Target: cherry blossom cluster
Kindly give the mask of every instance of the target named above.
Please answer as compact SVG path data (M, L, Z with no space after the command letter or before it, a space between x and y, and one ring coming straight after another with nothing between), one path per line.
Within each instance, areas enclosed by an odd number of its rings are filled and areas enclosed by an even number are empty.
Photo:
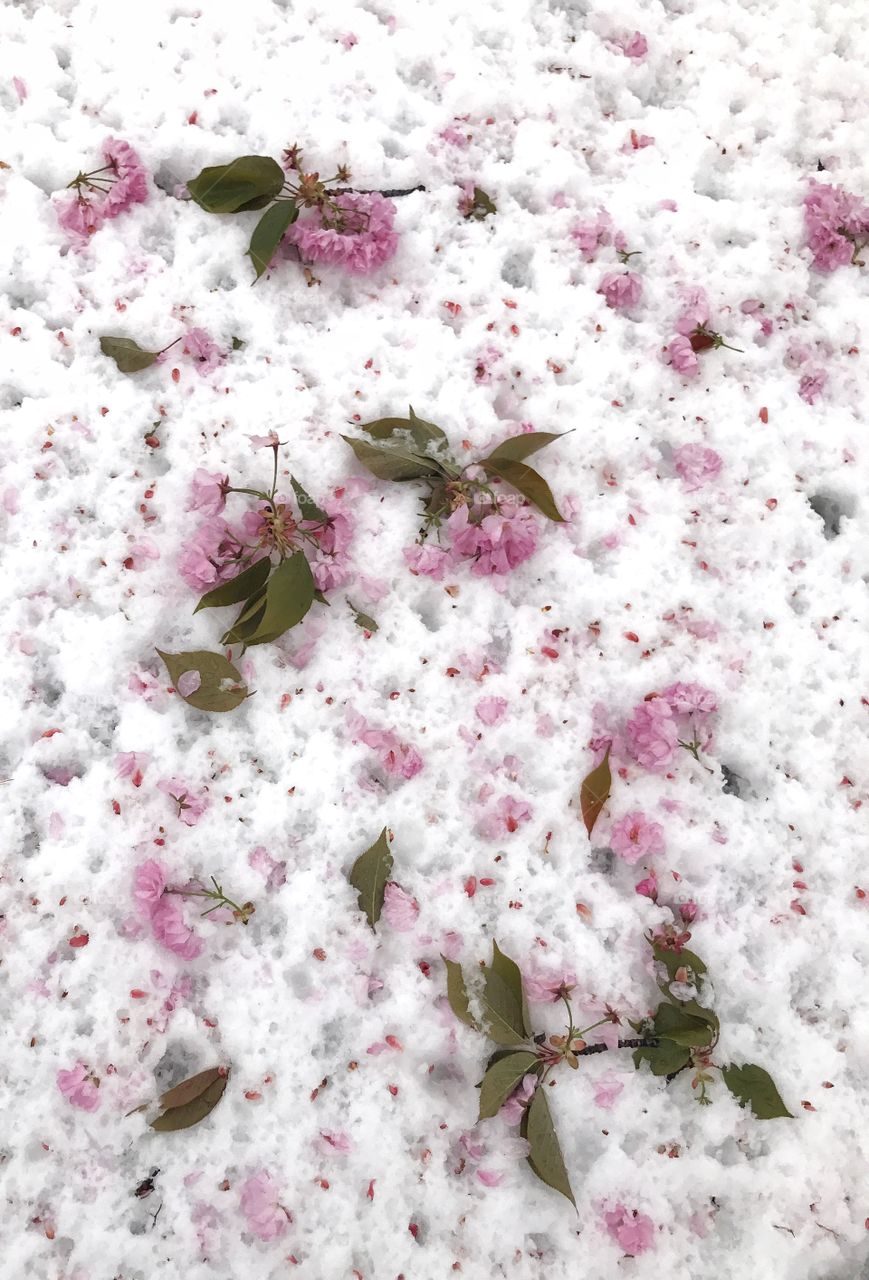
M82 246L106 222L129 210L134 204L146 202L148 194L147 173L137 153L127 142L116 138L107 138L102 146L103 166L87 173L80 172L69 184L73 192L56 203L59 226L68 233L74 246Z
M812 265L820 271L830 272L843 265L863 265L859 255L869 242L869 206L861 198L848 193L840 186L831 186L812 179L803 203L808 244L813 256Z
M534 514L514 495L477 495L471 502L461 501L440 524L438 530L440 541L437 545L427 542L407 548L403 552L405 560L412 572L441 582L447 572L463 564L468 565L475 576L506 575L529 559L538 547L539 527Z

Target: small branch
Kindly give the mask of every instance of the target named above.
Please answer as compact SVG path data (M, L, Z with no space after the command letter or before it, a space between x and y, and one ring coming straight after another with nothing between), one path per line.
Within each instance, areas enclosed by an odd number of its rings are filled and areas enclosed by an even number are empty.
M631 1048L656 1047L660 1044L657 1037L633 1037L618 1040L618 1048ZM605 1044L592 1044L579 1051L578 1056L585 1056L608 1051L609 1047Z
M344 194L348 193L363 194L380 194L387 198L395 198L426 191L426 188L422 183L414 187L406 189L363 189L347 187L337 188L333 190L333 194Z

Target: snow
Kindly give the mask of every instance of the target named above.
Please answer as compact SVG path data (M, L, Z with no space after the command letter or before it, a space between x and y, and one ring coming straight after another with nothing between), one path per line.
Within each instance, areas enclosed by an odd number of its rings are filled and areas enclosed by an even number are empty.
M0 697L4 1027L2 1163L6 1274L48 1280L233 1276L334 1278L760 1276L831 1280L869 1276L867 918L864 807L867 797L867 482L864 270L813 271L804 241L802 201L810 175L869 195L864 129L869 37L844 5L631 3L337 0L329 5L19 2L0 12L2 282L0 507L6 656ZM667 1087L616 1052L584 1059L548 1092L578 1209L535 1180L502 1118L474 1127L487 1043L448 1012L441 952L474 969L496 939L527 973L575 971L580 1005L595 998L636 1019L657 1001L642 934L672 917L633 888L646 872L608 854L610 824L635 811L662 825L667 853L651 860L669 896L699 902L691 945L708 964L723 1033L716 1060L758 1062L772 1073L795 1120L755 1121L716 1080L712 1107L697 1107L685 1074ZM273 429L286 444L280 460L319 502L344 488L355 524L351 582L286 638L241 659L256 695L229 715L200 714L171 692L154 650L216 649L219 625L178 576L178 560L198 521L186 505L196 469L265 484L272 456L248 440ZM538 458L570 523L543 527L536 555L501 579L452 570L442 584L411 575L402 554L418 533L417 491L362 475L340 433L409 405L477 453L526 424L569 433ZM359 187L427 187L396 202L397 256L361 280L322 266L315 286L288 260L251 288L250 215L213 217L174 193L202 167L252 153L278 156L294 140L323 176L347 162ZM593 764L590 739L623 726L645 694L694 680L717 694L713 747L662 775L629 763L590 842L579 818L579 782ZM136 922L133 870L155 857L178 883L212 875L256 911L247 927L184 914L205 940L198 959L180 961ZM153 176L148 201L102 227L83 250L69 249L50 197L97 160L107 135L128 140ZM394 879L420 907L412 927L369 929L346 875L385 824L393 833ZM133 1109L190 1074L223 1063L232 1074L212 1117L183 1133L154 1133ZM205 376L176 349L151 369L126 377L98 350L100 334L128 335L153 351L195 326L234 352ZM618 264L612 244L587 262L569 231L603 208L625 237L644 295L628 314L608 308L597 287ZM706 289L714 328L736 349L704 351L694 379L663 364L688 287ZM391 775L351 729L357 717L420 752L420 773ZM653 1248L627 1259L604 1225L618 1204L654 1222ZM716 450L722 470L694 490L677 477L672 452L688 444ZM72 1106L55 1079L81 1062L100 1079L98 1110ZM208 809L188 826L159 783L172 778L208 795ZM829 378L813 406L800 399L794 341ZM492 195L498 214L464 222L457 205L469 181ZM487 836L508 796L531 816ZM127 752L150 756L139 787L117 770ZM380 624L371 636L356 627L344 594ZM555 1006L533 1005L540 1030L562 1029ZM507 706L492 724L474 708L493 697ZM621 53L636 31L649 41L644 59ZM241 1203L249 1179L257 1189L255 1225ZM760 299L771 334L740 303ZM153 1195L132 1191L158 1167Z

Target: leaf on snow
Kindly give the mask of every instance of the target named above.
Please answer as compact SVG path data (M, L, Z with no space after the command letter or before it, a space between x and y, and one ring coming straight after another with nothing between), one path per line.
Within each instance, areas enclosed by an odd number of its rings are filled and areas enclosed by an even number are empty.
M370 926L374 929L380 918L383 906L385 886L391 875L393 864L393 858L389 848L387 827L384 827L375 843L356 859L348 877L350 883L358 892L358 901L360 909L364 912Z
M206 211L216 213L239 212L263 207L275 199L282 189L286 174L272 157L250 155L240 157L224 165L207 167L186 184L191 199Z
M754 1064L745 1064L740 1067L733 1065L721 1069L725 1085L743 1107L748 1105L756 1117L761 1119L778 1118L794 1118L787 1109L772 1079L764 1069Z
M248 695L247 686L237 668L221 655L206 651L193 651L171 654L156 649L166 667L173 684L180 696L190 705L199 710L215 712L227 712L237 707ZM199 686L192 692L184 695L177 686L182 676L190 672L197 672L200 678Z
M289 200L281 200L266 210L254 229L247 253L251 260L255 270L255 281L260 279L269 266L280 242L290 225L296 221L299 211L294 202Z
M160 1132L176 1131L190 1127L198 1123L210 1113L224 1094L228 1078L228 1068L214 1068L199 1073L163 1094L159 1101L164 1113L151 1122L150 1128Z
M498 477L515 489L538 509L545 516L554 522L564 522L548 484L544 478L523 462L502 458L493 460L484 459L479 463L489 475Z
M480 1029L476 1020L470 1012L468 996L461 965L442 956L447 972L447 996L452 1011L458 1019L476 1030Z
M520 1134L526 1138L531 1148L527 1160L532 1170L540 1180L567 1198L575 1207L575 1201L546 1097L545 1088L537 1088L520 1128Z
M533 1072L539 1061L534 1053L526 1050L505 1055L489 1066L480 1085L479 1120L494 1117L508 1097L522 1082L525 1075Z
M606 801L610 797L612 778L609 762L610 748L607 747L603 760L586 776L581 785L580 800L582 816L589 838Z
M149 351L142 348L132 339L120 337L104 336L100 338L100 348L103 354L113 359L121 372L130 373L140 371L153 365L161 353Z
M265 610L257 628L245 641L249 646L272 642L301 621L310 609L313 602L316 587L308 560L302 551L296 551L279 564L272 574L266 587Z
M193 613L205 608L222 607L246 600L263 587L271 569L271 561L267 555L244 570L235 577L211 590L201 597Z

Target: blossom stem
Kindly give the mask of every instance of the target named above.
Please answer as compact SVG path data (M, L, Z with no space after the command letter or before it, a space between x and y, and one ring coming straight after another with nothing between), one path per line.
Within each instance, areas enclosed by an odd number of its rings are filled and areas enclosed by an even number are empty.
M161 355L170 349L175 345L183 340L184 335L181 336L157 352L157 355Z
M619 1040L617 1048L630 1048L657 1047L660 1043L658 1038L653 1036L633 1037ZM577 1056L586 1056L608 1051L610 1046L604 1044L593 1044L579 1050Z

